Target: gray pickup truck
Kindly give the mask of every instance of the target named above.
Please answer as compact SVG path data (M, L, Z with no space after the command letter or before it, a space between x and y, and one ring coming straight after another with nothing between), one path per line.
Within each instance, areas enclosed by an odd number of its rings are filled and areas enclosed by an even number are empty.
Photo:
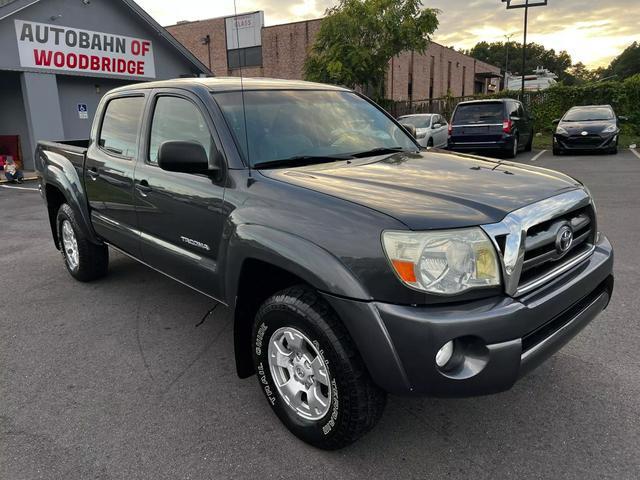
M598 230L595 206L588 190L577 180L550 170L436 150L424 151L390 115L358 93L334 86L290 81L221 78L179 80L135 85L108 92L99 106L88 142L40 142L36 154L42 194L46 201L53 238L71 275L81 281L96 280L107 273L110 247L233 309L236 366L240 378L254 375L277 417L298 437L319 448L336 449L351 443L373 427L382 414L387 393L444 396L470 396L502 392L564 345L607 306L613 289L613 252L610 243Z

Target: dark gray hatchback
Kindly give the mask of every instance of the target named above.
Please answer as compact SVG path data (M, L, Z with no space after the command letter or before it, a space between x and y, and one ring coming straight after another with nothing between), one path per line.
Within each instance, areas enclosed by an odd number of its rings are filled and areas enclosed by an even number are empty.
M496 99L461 102L455 108L449 128L448 149L461 152L490 153L501 154L513 159L520 150L531 151L533 139L533 125L530 117L524 106L520 101L513 99Z

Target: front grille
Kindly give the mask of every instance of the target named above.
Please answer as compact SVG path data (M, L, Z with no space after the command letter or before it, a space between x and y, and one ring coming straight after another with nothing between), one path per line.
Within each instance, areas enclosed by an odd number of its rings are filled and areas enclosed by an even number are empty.
M567 143L571 146L578 147L594 147L600 145L603 141L602 137L598 135L591 134L584 136L570 136Z
M499 223L486 225L482 227L492 239L501 256L505 292L509 295L517 297L531 291L573 268L589 257L594 250L597 236L597 223L595 211L589 195L584 189L578 188L523 207L510 213ZM571 233L572 241L568 242L568 233Z
M536 225L528 229L524 247L524 257L520 279L520 287L523 287L535 281L563 264L570 262L584 254L592 248L595 240L595 216L593 206L589 205ZM565 252L559 252L556 243L558 232L566 225L570 226L573 233L573 240L570 248Z

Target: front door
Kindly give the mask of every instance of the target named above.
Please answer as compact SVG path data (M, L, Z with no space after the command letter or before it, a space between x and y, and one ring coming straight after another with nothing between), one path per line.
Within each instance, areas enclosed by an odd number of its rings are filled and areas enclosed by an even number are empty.
M140 254L133 191L134 168L138 152L141 124L146 98L141 94L128 95L107 100L102 118L97 122L98 126L91 136L96 140L91 143L87 152L84 183L90 207L93 226L98 235L111 244L136 257Z
M158 151L164 141L194 141L200 143L208 154L210 162L214 161L213 155L219 148L212 123L206 109L198 98L182 91L155 91L146 125L147 141L135 171L135 197L143 260L152 267L214 298L221 298L221 286L218 270L219 251L225 214L223 207L225 189L223 179L213 175L180 173L164 171L158 167Z

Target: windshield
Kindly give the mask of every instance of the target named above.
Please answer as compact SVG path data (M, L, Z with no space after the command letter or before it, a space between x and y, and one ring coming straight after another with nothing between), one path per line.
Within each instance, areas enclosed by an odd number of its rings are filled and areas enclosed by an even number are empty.
M213 97L218 103L244 157L253 166L290 159L315 157L343 157L379 149L395 149L416 151L417 147L410 137L380 110L354 93L339 91L293 90L269 90L265 91L245 91L246 123L243 114L243 100L241 92L214 93Z
M502 123L504 115L503 103L480 103L478 104L474 104L458 105L451 123L454 125L483 124L489 123L494 124Z
M401 117L397 120L402 124L406 124L414 126L417 129L422 129L429 128L431 123L431 115L424 115L420 116L409 116Z
M588 121L594 121L611 120L614 118L612 110L607 107L597 107L595 108L587 108L573 109L568 112L563 119L563 121L571 122Z

